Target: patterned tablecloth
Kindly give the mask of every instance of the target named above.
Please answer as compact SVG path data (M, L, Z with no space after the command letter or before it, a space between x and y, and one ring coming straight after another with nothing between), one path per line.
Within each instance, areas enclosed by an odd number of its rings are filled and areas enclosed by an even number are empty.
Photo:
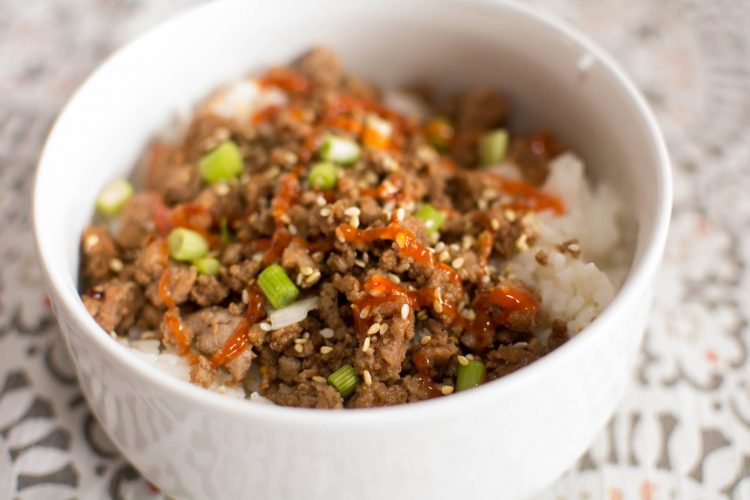
M750 214L750 12L750 2L725 0L554 0L543 5L578 26L611 51L635 79L656 111L667 138L674 163L675 201L673 222L664 265L659 276L656 304L630 391L617 413L586 454L539 499L669 499L750 498L750 328ZM86 405L48 309L33 252L28 206L34 166L43 140L56 113L81 80L115 47L196 0L1 0L0 5L0 221L0 368L0 498L158 498L105 438Z

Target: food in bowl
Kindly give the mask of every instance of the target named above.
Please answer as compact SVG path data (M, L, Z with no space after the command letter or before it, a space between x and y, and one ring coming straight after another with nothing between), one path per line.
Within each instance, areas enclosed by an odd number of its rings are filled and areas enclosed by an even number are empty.
M150 146L142 165L142 183L117 179L103 189L97 200L97 216L81 237L82 302L103 329L155 365L199 385L231 395L288 406L327 408L362 408L419 401L466 390L518 370L556 348L589 324L613 298L617 277L601 269L617 267L621 253L620 203L606 185L592 186L586 178L582 161L549 133L511 134L507 100L493 88L478 88L442 99L425 86L399 91L385 91L343 71L333 53L315 48L290 65L222 87L204 101L176 139L158 139Z

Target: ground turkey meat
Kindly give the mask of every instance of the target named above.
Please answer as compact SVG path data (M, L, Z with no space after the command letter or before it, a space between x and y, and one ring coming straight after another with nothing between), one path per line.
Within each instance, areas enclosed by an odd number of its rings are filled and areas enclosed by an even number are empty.
M214 355L222 349L242 321L242 317L231 314L228 310L217 307L209 307L192 314L185 318L185 323L194 335L196 348L202 353L209 356ZM252 360L255 356L251 349L245 349L239 356L226 363L226 367L236 382L242 380L246 374Z
M82 297L84 304L89 312L105 331L125 334L136 322L138 313L143 303L143 298L141 290L135 283L113 279L89 289Z
M514 182L478 162L481 139L510 121L506 99L494 88L476 88L454 95L422 94L416 115L390 108L389 92L344 71L334 53L317 47L292 62L217 90L204 102L176 140L154 140L142 161L144 182L112 221L100 215L83 232L80 243L82 299L87 309L106 332L131 338L160 339L163 350L185 356L193 384L222 390L222 383L256 391L278 405L312 408L367 408L427 400L452 393L469 359L484 363L490 380L518 370L569 339L566 322L542 315L538 291L515 277L510 261L536 241L534 214L542 202L556 206L553 194L538 191L561 147L548 133L512 134L506 160L518 165ZM544 346L536 335L551 331ZM336 385L345 374L349 387Z
M277 404L288 406L294 406L306 408L343 408L343 398L336 389L329 385L318 382L302 382L293 386L283 384L279 384L271 387L265 392L264 396Z
M82 271L84 277L91 285L95 285L107 280L116 272L117 261L121 267L122 265L121 261L117 260L118 252L116 245L104 226L99 225L95 226L88 226L84 231L81 241Z

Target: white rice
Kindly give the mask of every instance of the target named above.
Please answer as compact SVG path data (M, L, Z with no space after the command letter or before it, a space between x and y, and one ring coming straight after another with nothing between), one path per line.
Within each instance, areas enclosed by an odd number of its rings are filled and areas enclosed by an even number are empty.
M160 351L161 345L160 340L132 340L122 337L117 338L120 343L131 348L137 356L156 368L177 378L190 382L190 365L186 357L181 356L169 351ZM223 371L218 371L214 382L208 389L234 398L245 399L246 393L242 386L232 385L226 385L231 376ZM254 401L262 402L259 398L266 399L258 394Z
M623 265L625 255L621 250L621 231L619 222L622 212L621 202L608 186L602 185L593 188L585 178L583 162L575 155L567 153L552 161L549 177L542 190L557 195L565 204L566 212L562 217L549 212L539 213L535 218L534 229L539 237L530 249L515 256L510 263L513 274L536 289L541 298L541 306L546 319L546 328L553 319L562 319L568 323L569 333L576 334L591 322L611 301L624 276ZM581 251L580 258L575 258L568 252L562 253L555 247L574 238L578 240ZM548 265L540 265L534 257L541 249L547 254Z

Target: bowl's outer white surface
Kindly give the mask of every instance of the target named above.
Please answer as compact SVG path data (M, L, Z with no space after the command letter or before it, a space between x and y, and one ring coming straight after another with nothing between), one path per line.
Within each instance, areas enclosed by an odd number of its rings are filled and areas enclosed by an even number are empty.
M54 309L76 363L81 385L96 415L127 458L166 493L181 498L329 499L520 498L541 489L575 460L612 413L624 389L647 316L651 284L664 244L671 200L667 155L654 120L629 82L596 47L554 21L533 15L520 6L486 0L437 2L427 0L367 2L313 0L294 2L212 3L172 20L117 53L83 85L61 116L49 137L37 174L34 203L35 234ZM154 371L102 332L83 307L76 290L79 234L90 216L96 192L108 180L127 173L152 135L168 125L177 112L189 113L191 105L223 81L287 60L312 44L321 42L337 49L349 69L385 82L397 83L425 77L456 88L487 82L507 91L525 121L549 126L586 159L594 176L616 183L639 224L636 253L630 276L613 304L583 333L544 359L498 382L449 398L395 408L346 412L321 412L257 405L212 394ZM582 57L589 58L590 68L585 75L577 69Z

